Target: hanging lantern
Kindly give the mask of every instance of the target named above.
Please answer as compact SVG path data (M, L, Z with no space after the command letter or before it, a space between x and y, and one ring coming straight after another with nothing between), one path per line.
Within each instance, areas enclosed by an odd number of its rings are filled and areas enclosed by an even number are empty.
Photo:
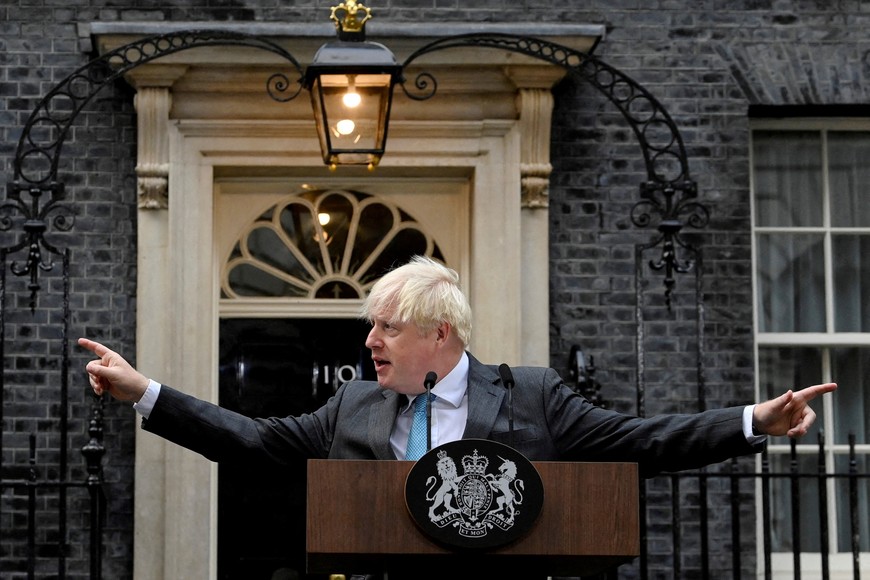
M324 162L333 169L338 165L367 165L371 170L378 164L385 150L394 84L401 81L402 68L391 51L381 44L365 41L364 24L371 16L369 9L353 0L347 0L332 9L332 18L336 24L338 40L324 44L317 52L313 61L306 71L305 82L310 94Z

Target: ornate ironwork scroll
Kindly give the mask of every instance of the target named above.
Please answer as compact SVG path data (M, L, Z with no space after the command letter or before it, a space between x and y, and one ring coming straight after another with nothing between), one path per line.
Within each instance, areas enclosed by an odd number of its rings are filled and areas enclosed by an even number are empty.
M652 225L654 213L659 215L659 236L648 248L662 246L661 258L650 262L651 268L665 271L665 294L669 305L674 283L674 274L688 272L693 266L693 259L681 260L678 249L695 252L680 236L680 231L686 225L697 228L705 227L709 219L708 210L693 199L697 196L697 186L690 176L685 146L676 124L661 103L646 89L624 73L593 56L546 40L498 33L479 34L473 33L433 41L414 52L403 62L403 69L424 55L449 48L464 47L494 48L519 53L560 66L577 78L589 83L609 99L623 115L635 134L642 150L648 179L640 185L641 198L632 211L632 220L639 228ZM437 92L437 81L430 73L422 72L413 81L413 88L401 86L411 99L426 100ZM689 216L686 222L681 221L684 216Z
M50 224L64 232L72 227L72 212L60 203L64 198L64 184L58 180L58 166L63 145L76 118L82 110L102 89L134 68L171 54L194 48L231 45L257 48L277 54L288 61L298 76L295 85L285 73L275 73L267 81L266 88L272 98L283 102L295 98L302 90L303 71L296 59L282 47L270 41L244 34L222 31L188 31L163 34L141 39L108 52L82 66L56 85L37 105L28 119L18 143L13 164L14 176L7 186L7 201L0 205L0 230L7 231L12 228L15 214L24 216L24 239L6 250L12 254L27 247L28 255L23 263L13 262L12 272L18 276L30 275L31 304L34 308L39 285L38 272L52 270L53 264L43 253L57 254L58 250L44 238Z

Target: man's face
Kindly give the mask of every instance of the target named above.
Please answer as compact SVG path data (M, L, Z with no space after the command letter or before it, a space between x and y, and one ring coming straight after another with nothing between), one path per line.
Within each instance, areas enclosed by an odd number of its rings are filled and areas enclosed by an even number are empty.
M389 323L383 318L376 318L365 344L371 351L379 386L404 394L418 394L424 390L423 384L427 372L438 369L437 365L439 353L439 328L422 335L418 326L412 323Z

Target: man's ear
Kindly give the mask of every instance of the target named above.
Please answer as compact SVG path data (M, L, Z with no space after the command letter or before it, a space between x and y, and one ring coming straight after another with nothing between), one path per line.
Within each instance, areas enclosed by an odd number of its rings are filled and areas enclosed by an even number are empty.
M451 335L452 333L452 327L449 322L443 321L436 327L436 341L440 343L445 344Z

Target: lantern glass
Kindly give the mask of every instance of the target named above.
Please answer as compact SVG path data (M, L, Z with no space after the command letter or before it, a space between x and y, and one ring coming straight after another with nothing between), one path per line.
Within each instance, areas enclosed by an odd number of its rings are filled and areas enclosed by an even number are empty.
M384 151L392 92L393 75L389 74L330 74L322 73L313 78L310 92L324 159L328 165L351 164L377 165Z

